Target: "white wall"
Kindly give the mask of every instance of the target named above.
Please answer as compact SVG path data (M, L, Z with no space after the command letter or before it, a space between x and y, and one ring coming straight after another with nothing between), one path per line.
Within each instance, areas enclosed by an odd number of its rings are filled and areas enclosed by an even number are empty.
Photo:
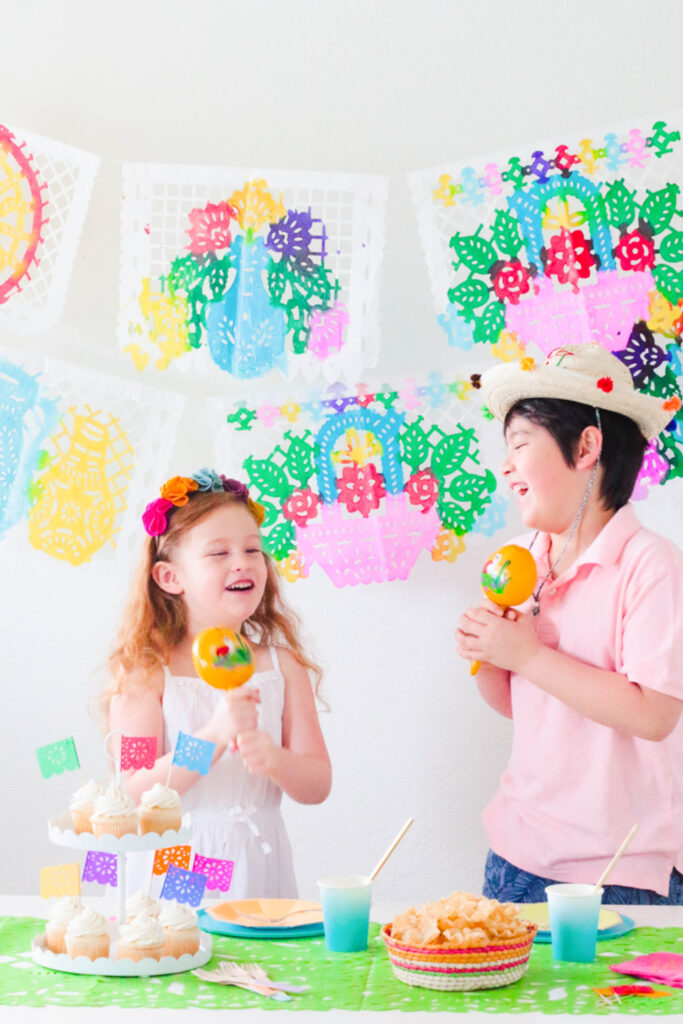
M683 5L672 2L574 0L570 5L538 0L471 3L430 0L268 0L252 3L223 0L121 0L96 4L89 0L23 0L1 15L0 120L62 140L103 156L62 321L49 335L22 339L0 334L5 341L134 380L136 372L116 347L121 161L147 161L380 173L390 177L386 252L382 276L383 350L379 366L365 375L368 385L431 369L462 370L436 323L405 177L409 171L569 132L667 111L681 104L681 75L673 41L683 38ZM321 574L288 589L326 669L325 691L333 711L322 719L335 770L333 794L321 808L286 806L302 895L314 896L316 875L335 869L368 870L409 813L417 823L378 881L377 896L419 901L460 888L480 889L485 846L479 815L505 762L510 727L480 702L466 667L454 657L453 629L460 610L477 598L479 567L498 540L474 535L453 568L422 560L406 582L336 590ZM87 774L103 771L101 740L86 711L86 697L102 684L95 674L111 643L128 581L66 566L27 549L10 535L0 546L2 820L10 826L0 850L0 891L37 892L39 867L71 858L46 842L44 822L49 813L67 801L75 777L40 779L34 748L73 733ZM190 399L176 451L176 471L187 473L211 460L211 440L201 422L203 390L199 383L171 376L158 385L185 389ZM640 512L647 522L666 533L672 498L681 507L681 487L672 484ZM244 391L226 380L225 394ZM519 528L511 515L506 534Z

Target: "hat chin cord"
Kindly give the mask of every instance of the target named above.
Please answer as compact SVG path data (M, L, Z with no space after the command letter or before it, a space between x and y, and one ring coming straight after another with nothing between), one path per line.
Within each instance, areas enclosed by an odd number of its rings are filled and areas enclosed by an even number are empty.
M559 555L552 563L537 587L532 593L533 603L532 615L537 616L540 610L540 605L539 601L542 590L548 580L567 551L568 547L578 530L587 504L595 482L601 459L601 448L600 450L576 515L565 542ZM602 435L602 426L600 412L596 406L595 410L597 425ZM528 550L532 549L540 531L536 531Z

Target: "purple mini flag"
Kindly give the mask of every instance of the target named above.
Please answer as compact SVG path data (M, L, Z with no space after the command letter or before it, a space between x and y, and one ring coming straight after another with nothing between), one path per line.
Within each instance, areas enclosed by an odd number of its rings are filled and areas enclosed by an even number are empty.
M196 771L202 775L206 775L211 767L211 763L215 748L215 744L184 733L180 730L178 737L172 763Z
M88 851L82 875L82 881L91 881L104 885L117 886L117 856L106 852Z
M156 758L157 742L157 736L145 737L127 736L123 735L121 739L121 770L146 768L150 769L154 767Z
M53 775L57 775L67 771L79 769L80 765L73 736L63 740L37 748L36 752L41 773L44 779Z
M234 867L234 861L210 858L195 854L192 871L203 873L207 878L207 889L227 892L230 888Z
M176 900L181 903L186 903L193 907L199 906L203 896L207 881L206 875L197 873L180 868L170 863L159 898L170 900Z

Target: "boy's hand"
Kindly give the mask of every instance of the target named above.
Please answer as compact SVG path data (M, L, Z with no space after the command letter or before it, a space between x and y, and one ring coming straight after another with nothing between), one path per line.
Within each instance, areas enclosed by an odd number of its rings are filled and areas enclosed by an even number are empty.
M461 616L456 634L458 654L471 661L485 662L499 668L524 674L523 669L541 644L536 634L532 616L510 609L505 610L485 600L479 606L469 609Z
M240 732L237 738L237 748L242 756L245 764L251 774L260 775L269 775L273 767L273 756L279 749L266 731L254 729L250 731Z

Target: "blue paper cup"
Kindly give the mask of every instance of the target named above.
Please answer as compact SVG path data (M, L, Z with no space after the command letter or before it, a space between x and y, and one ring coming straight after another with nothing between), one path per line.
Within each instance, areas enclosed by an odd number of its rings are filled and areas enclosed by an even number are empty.
M549 885L545 889L548 901L553 958L557 960L584 963L592 962L595 958L599 915L603 891L601 887L594 893L594 886L589 884L562 884Z
M321 879L318 883L320 892L323 915L325 940L327 948L334 952L355 952L367 949L372 882L369 877L357 875L338 875Z

